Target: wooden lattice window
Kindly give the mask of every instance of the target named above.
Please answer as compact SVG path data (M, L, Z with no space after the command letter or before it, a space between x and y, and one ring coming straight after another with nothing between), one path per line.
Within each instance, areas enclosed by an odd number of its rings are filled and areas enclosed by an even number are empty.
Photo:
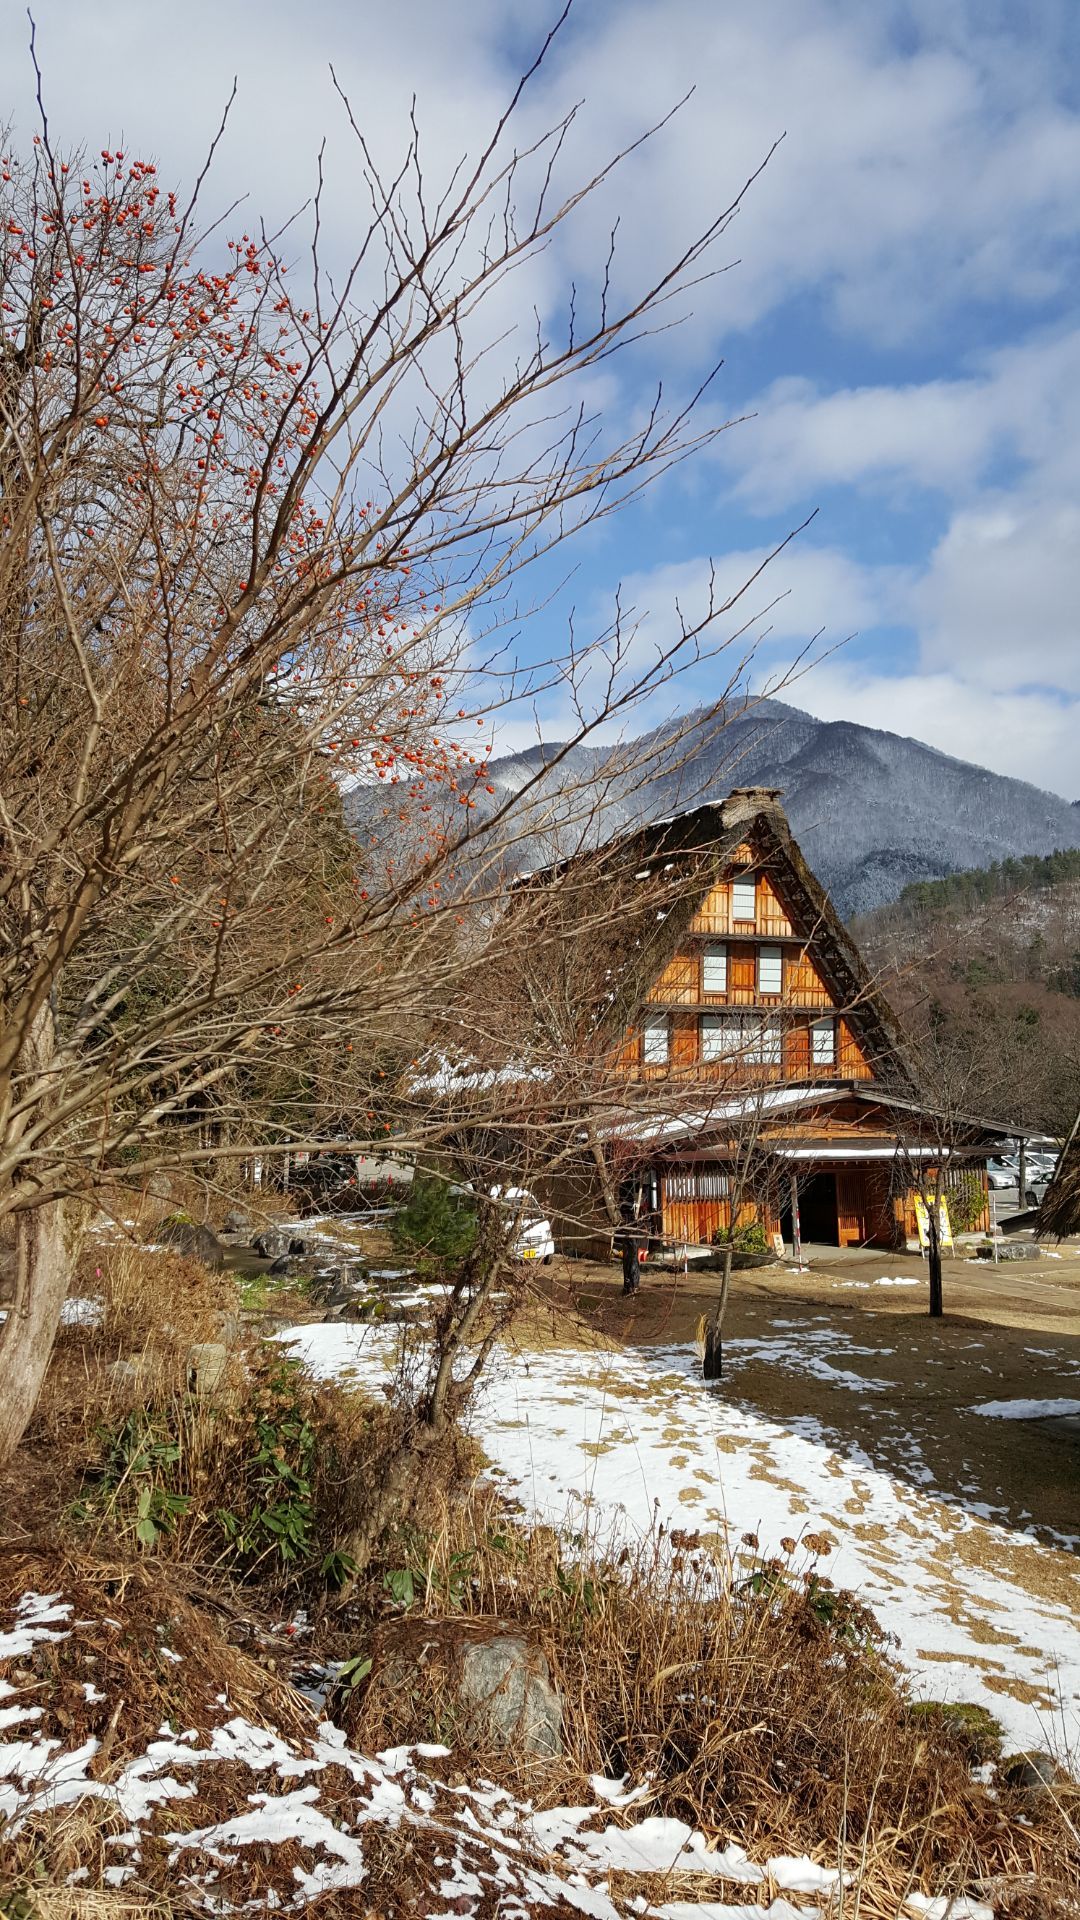
M704 994L727 993L727 947L721 944L711 943L704 947L702 984Z
M756 883L753 878L733 880L731 887L731 909L733 922L756 922Z
M836 1021L831 1018L812 1023L810 1028L811 1040L811 1059L814 1066L828 1066L835 1065L837 1056L836 1035Z
M666 1016L648 1018L644 1023L642 1031L642 1056L644 1064L667 1064L670 1053L670 1023Z
M783 957L781 948L763 946L758 950L757 961L757 986L759 994L781 995L783 985Z

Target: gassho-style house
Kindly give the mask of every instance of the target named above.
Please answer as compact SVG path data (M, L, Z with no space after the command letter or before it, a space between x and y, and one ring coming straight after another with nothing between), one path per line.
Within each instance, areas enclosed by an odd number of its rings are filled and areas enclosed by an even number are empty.
M708 1245L717 1232L756 1218L769 1236L835 1245L901 1246L918 1237L917 1210L933 1169L941 1168L944 1188L964 1183L971 1230L991 1227L985 1165L1014 1127L937 1109L921 1096L899 1023L793 838L776 789L745 788L724 799L634 831L577 860L589 867L589 885L620 884L627 900L627 949L640 957L607 996L615 1095L592 1146L571 1175L538 1188L551 1210L560 1243L569 1246L612 1237L615 1194L619 1219L647 1218L651 1237L672 1248ZM572 872L573 860L528 876L517 884L531 896ZM634 888L648 901L638 933L632 933ZM655 886L667 875L671 908L655 910Z

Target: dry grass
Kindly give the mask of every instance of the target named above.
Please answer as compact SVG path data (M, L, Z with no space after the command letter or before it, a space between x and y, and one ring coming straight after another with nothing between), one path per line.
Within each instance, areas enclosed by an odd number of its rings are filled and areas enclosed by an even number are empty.
M17 1920L25 1914L27 1920L170 1920L176 1909L163 1899L148 1893L131 1894L119 1889L70 1886L35 1879L31 1891L25 1891L20 1895L23 1905Z
M957 1889L995 1876L1021 1884L1025 1875L1074 1898L1080 1890L1080 1858L1066 1805L1050 1798L1036 1807L1016 1795L992 1793L972 1775L973 1764L987 1757L986 1730L960 1723L951 1713L913 1713L902 1675L871 1616L850 1596L837 1593L816 1573L813 1537L783 1562L762 1562L752 1545L734 1565L705 1536L676 1534L612 1561L583 1543L574 1557L553 1530L509 1524L491 1496L465 1502L447 1503L427 1537L412 1539L411 1562L419 1618L486 1617L514 1623L542 1647L564 1699L565 1762L544 1777L542 1796L549 1804L580 1797L591 1772L652 1781L652 1798L632 1811L676 1815L718 1839L734 1837L754 1854L827 1848L849 1868L860 1866L888 1898L914 1887L940 1892L947 1873ZM451 1725L461 1738L441 1667L414 1666L403 1683L381 1687L377 1662L370 1681L342 1711L359 1745L439 1738ZM475 1745L472 1761L512 1790L537 1795L536 1767L519 1755Z
M377 1659L370 1682L333 1704L355 1745L369 1751L452 1735L455 1768L548 1804L587 1798L591 1772L650 1782L652 1795L620 1820L657 1812L682 1818L717 1840L736 1839L755 1857L801 1849L860 1875L859 1920L892 1920L907 1893L990 1889L999 1920L1064 1920L1080 1908L1077 1804L1064 1793L1034 1801L980 1784L971 1767L988 1756L983 1734L948 1714L915 1713L889 1648L865 1609L821 1580L812 1537L780 1561L763 1562L751 1542L733 1562L717 1538L678 1532L619 1556L510 1519L492 1491L476 1486L477 1453L461 1440L427 1463L418 1510L397 1518L347 1615L333 1612L320 1562L363 1518L368 1495L402 1437L401 1413L390 1403L311 1384L266 1348L238 1357L220 1400L203 1405L186 1393L185 1350L236 1310L233 1281L178 1256L116 1243L88 1254L72 1290L105 1298L104 1325L65 1329L34 1424L7 1485L0 1602L28 1588L64 1592L81 1620L124 1619L123 1635L97 1631L42 1649L36 1680L67 1745L92 1735L132 1753L170 1717L192 1726L219 1719L218 1694L250 1720L301 1734L309 1710L286 1683L288 1658L267 1631L269 1611L301 1593L317 1621L311 1653L344 1658L378 1651L405 1571L413 1587L409 1619L510 1623L542 1648L564 1701L564 1759L542 1772L522 1754L491 1749L463 1726L443 1668L420 1664L390 1680ZM99 1893L111 1817L92 1807L21 1833L13 1873L36 1871L45 1894L40 1920L154 1916L157 1894ZM219 1514L250 1515L264 1485L269 1433L307 1432L309 1530L302 1557L290 1564L262 1549L229 1558ZM174 1452L140 1482L182 1494L190 1505L144 1554L134 1541L132 1481L102 1483L110 1436L134 1413ZM236 1785L224 1770L206 1769L206 1794L223 1809ZM82 1683L88 1650L105 1704L87 1703ZM85 1887L63 1887L73 1859L90 1870ZM107 1723L116 1700L125 1702L120 1736ZM663 1899L695 1893L665 1877ZM183 1652L182 1668L162 1656L164 1644ZM398 1871L387 1848L388 1886Z

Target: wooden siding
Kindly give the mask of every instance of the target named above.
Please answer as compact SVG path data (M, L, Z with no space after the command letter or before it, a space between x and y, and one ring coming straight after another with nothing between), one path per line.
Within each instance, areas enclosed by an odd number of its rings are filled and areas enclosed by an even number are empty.
M757 894L758 918L758 930L767 938L791 938L796 930L768 875L759 875Z
M730 1225L732 1209L730 1200L710 1191L694 1192L694 1187L713 1188L716 1184L716 1175L706 1173L704 1180L697 1179L700 1169L690 1166L669 1168L662 1177L660 1186L662 1233L665 1240L694 1245L709 1245L717 1231ZM745 1202L738 1208L736 1225L751 1224L759 1217L754 1203ZM779 1230L779 1219L770 1215L766 1223L766 1232L771 1233Z
M727 881L713 887L690 923L690 933L695 934L715 935L728 933L731 929L730 908L730 886Z
M810 957L807 948L798 953L788 953L785 963L785 998L791 1006L827 1010L833 1009L834 1002Z
M891 1171L887 1165L865 1165L836 1172L838 1240L841 1247L867 1245L894 1246L899 1238L890 1188Z
M969 1231L989 1233L991 1225L991 1213L988 1181L985 1166L957 1166L946 1169L943 1182L946 1196L950 1187L955 1187L973 1177L979 1181L983 1191L984 1201L982 1213ZM918 1239L918 1223L915 1209L916 1187L912 1187L894 1200L894 1212L899 1229L905 1239ZM927 1168L928 1190L932 1191L934 1169Z
M768 948L771 942L765 938L753 941L728 938L721 941L709 937L680 949L668 962L645 996L648 1003L672 1006L752 1006L791 1007L825 1015L835 1010L835 1002L807 954L782 949L782 989L780 993L758 993L758 956L762 947ZM703 958L707 945L722 944L727 958L727 989L722 992L704 992Z
M753 868L749 848L741 850L746 854L746 871L738 871L740 861L736 860L731 876L713 887L690 922L691 934L714 935L736 932L743 935L752 931L765 937L790 938L796 933L793 923L769 876ZM732 920L731 879L753 880L755 887L755 912L752 920Z
M756 969L756 945L749 943L730 942L728 946L728 988L725 1000L728 1005L752 1006L757 998Z
M701 974L699 953L682 951L673 957L650 989L646 997L649 1002L672 1005L695 1004L700 998L700 982Z
M745 844L737 849L725 877L711 888L680 945L646 993L645 1006L671 1012L671 1043L667 1063L645 1062L640 1035L641 1016L617 1058L631 1076L654 1080L671 1076L715 1085L799 1081L872 1080L875 1074L849 1020L841 1016L813 957L813 930L796 927L768 872L755 864L753 850ZM709 1061L702 1057L701 1016L726 1008L780 1018L783 1029L783 1055L781 1063L741 1062L737 1054ZM726 989L704 992L704 953L710 943L722 944L726 958ZM836 1018L834 1058L815 1062L810 1034L813 1019ZM781 953L781 992L759 991L759 954L773 944ZM753 922L732 922L732 884L739 879L753 879L755 907Z
M851 1080L868 1080L873 1078L873 1070L860 1044L847 1021L841 1018L837 1023L837 1061L835 1066L814 1070L823 1076Z

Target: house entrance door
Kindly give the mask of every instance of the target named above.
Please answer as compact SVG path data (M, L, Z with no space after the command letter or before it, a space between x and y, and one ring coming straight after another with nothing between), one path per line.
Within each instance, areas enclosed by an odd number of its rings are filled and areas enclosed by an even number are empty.
M818 1172L810 1175L800 1183L799 1196L800 1229L802 1242L832 1245L839 1245L836 1175L830 1172ZM792 1239L791 1209L789 1205L782 1214L781 1229L789 1244Z

